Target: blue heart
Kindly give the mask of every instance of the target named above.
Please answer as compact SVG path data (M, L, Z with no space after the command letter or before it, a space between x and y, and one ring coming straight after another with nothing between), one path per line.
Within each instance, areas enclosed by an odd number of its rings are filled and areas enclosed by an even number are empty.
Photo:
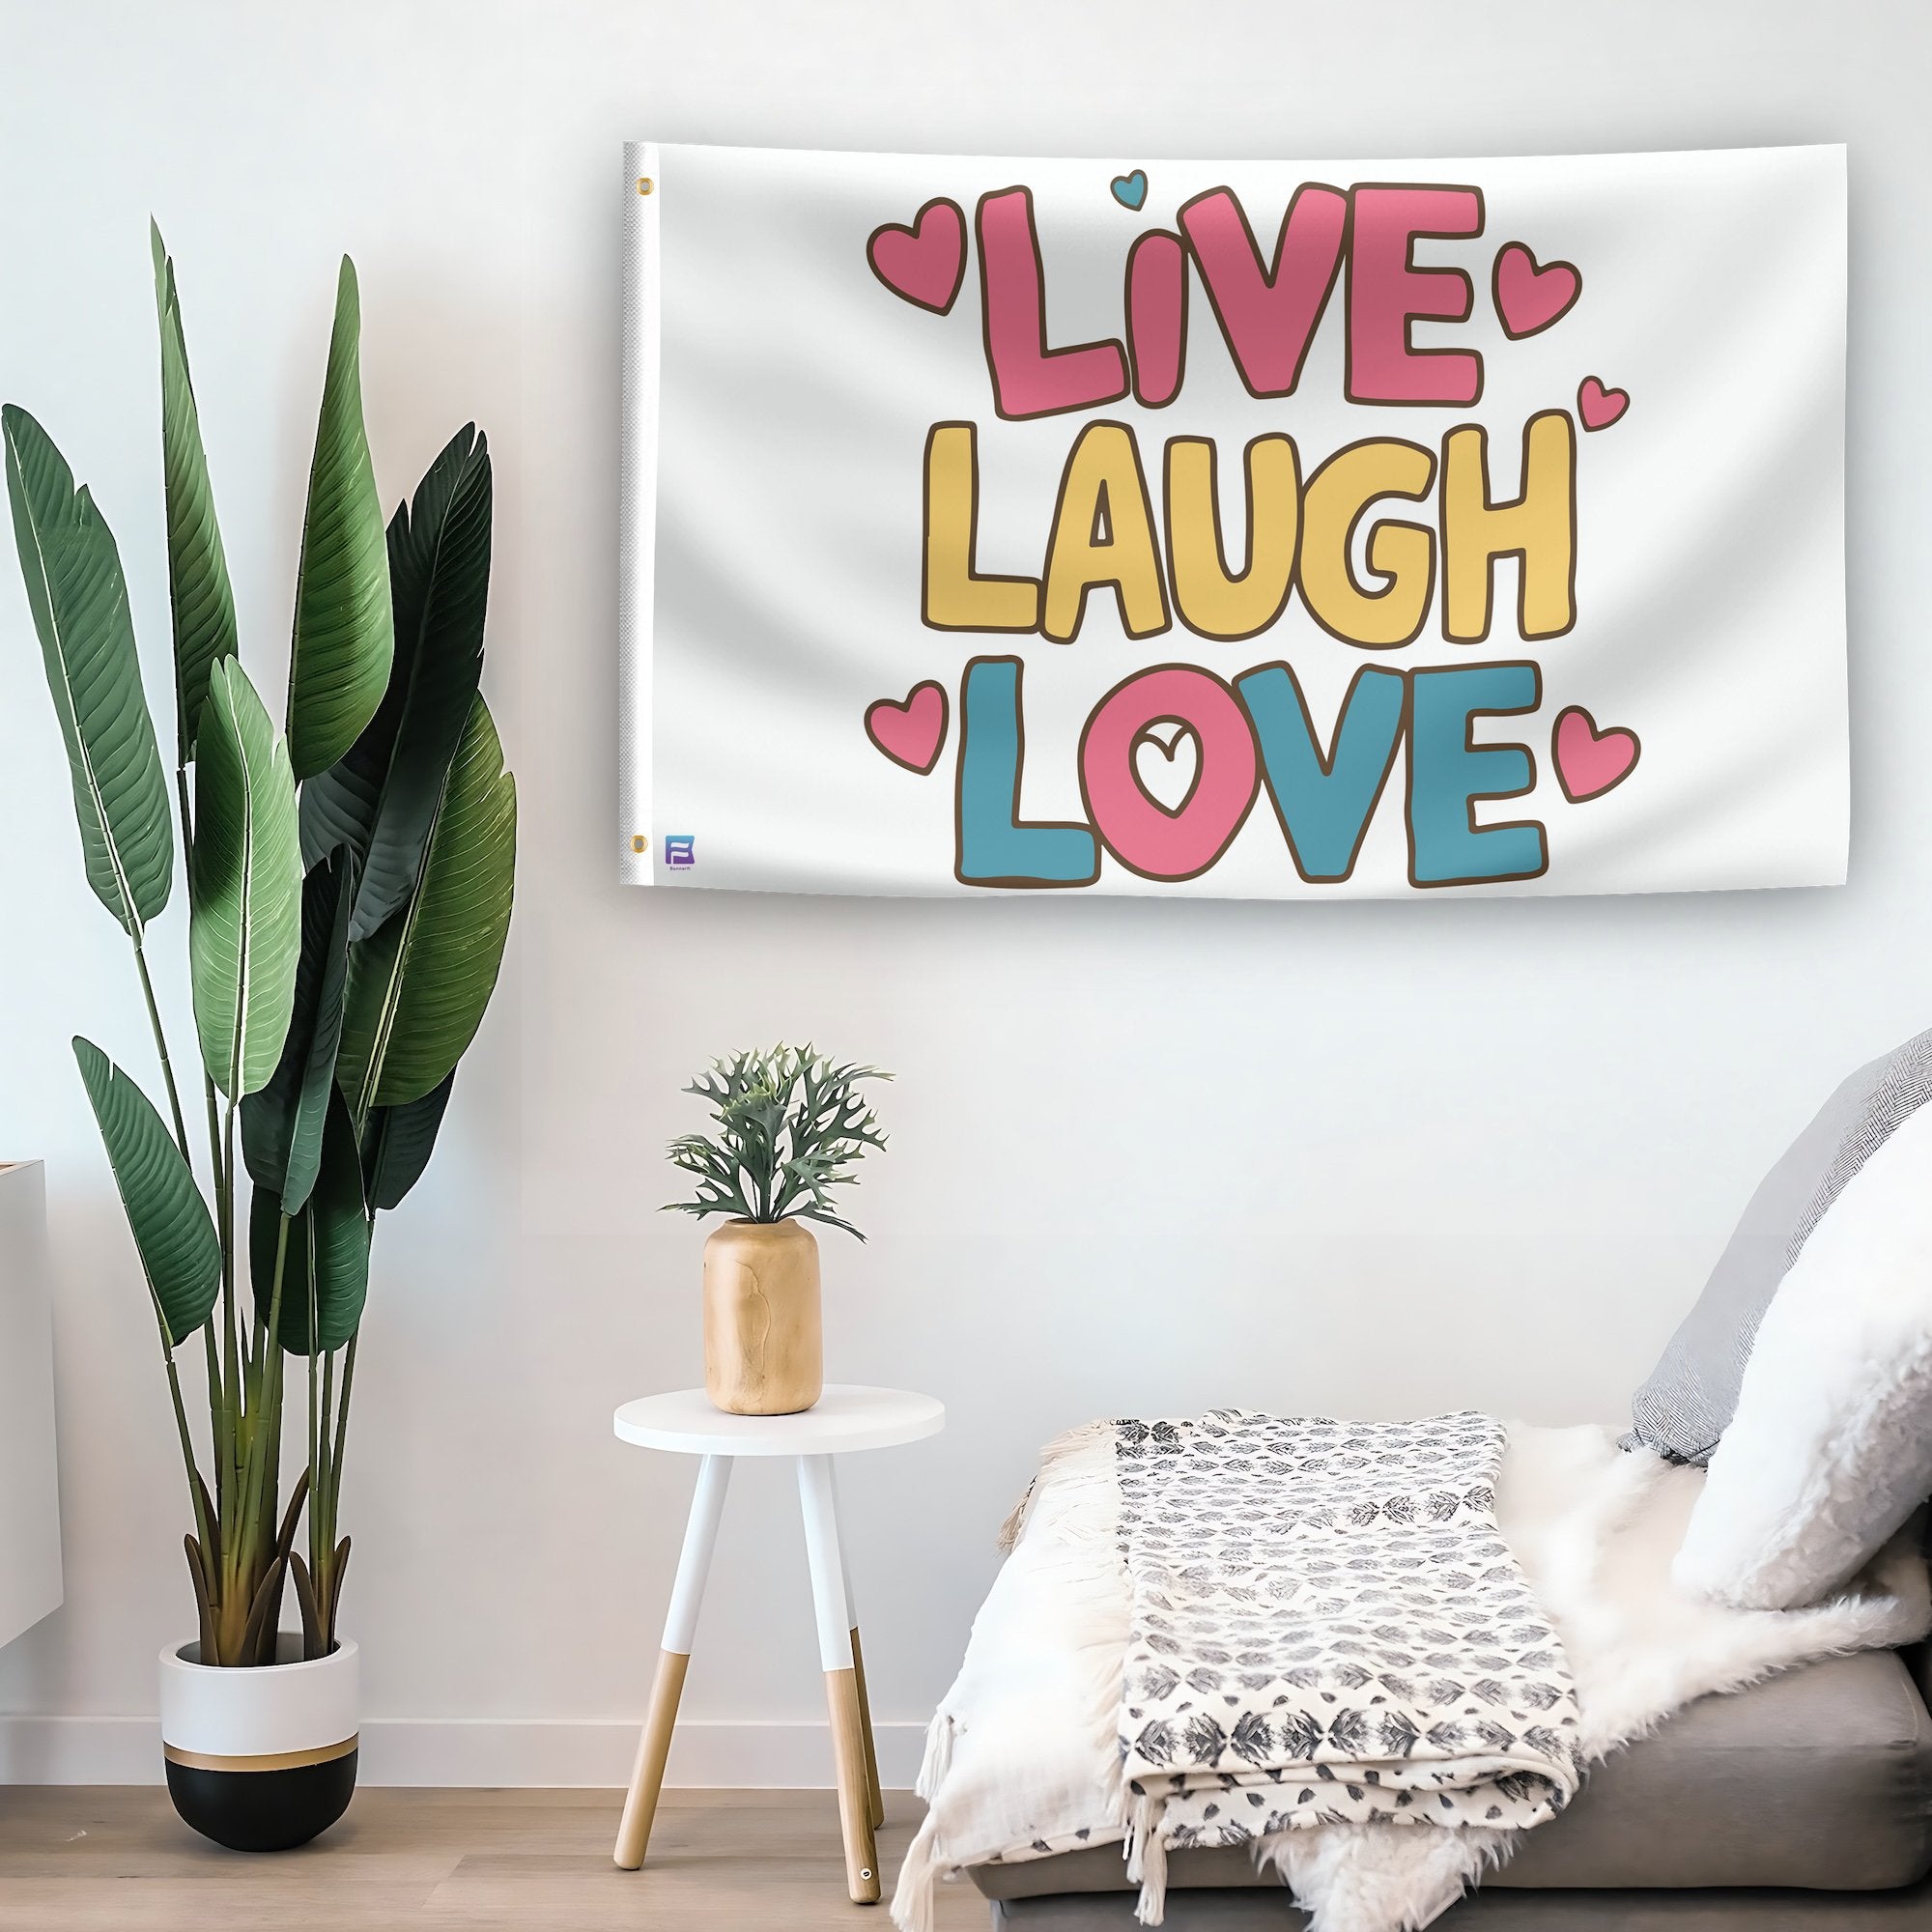
M1144 205L1148 190L1148 178L1145 169L1136 169L1130 174L1114 178L1110 185L1115 200L1127 209L1137 211Z

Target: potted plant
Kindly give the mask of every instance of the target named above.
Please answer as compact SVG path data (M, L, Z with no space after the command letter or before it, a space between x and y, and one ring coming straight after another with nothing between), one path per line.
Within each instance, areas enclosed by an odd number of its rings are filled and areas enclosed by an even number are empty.
M373 1226L419 1178L499 970L513 894L516 796L479 683L490 559L491 476L487 446L472 425L456 436L384 531L361 416L357 280L343 260L302 531L284 732L278 731L238 657L238 624L189 375L173 265L153 235L160 341L163 469L177 726L173 803L143 688L120 555L108 526L45 432L17 406L0 410L8 490L23 578L65 745L89 883L128 935L156 1053L165 1117L136 1080L83 1037L73 1044L151 1294L193 1525L185 1540L198 1636L160 1658L168 1787L184 1819L222 1844L262 1851L302 1842L336 1820L355 1787L357 1648L337 1631L350 1539L338 1532L340 1487ZM146 942L172 895L174 819L186 855L188 949L201 1094L178 1071L149 971ZM291 1360L307 1392L304 1463L284 1492L282 1420ZM292 1594L300 1629L281 1630L281 1606Z
M841 1229L863 1241L864 1234L833 1211L832 1189L852 1183L865 1151L887 1146L874 1115L858 1091L861 1082L893 1077L875 1068L833 1063L810 1046L781 1045L720 1059L683 1090L707 1101L716 1131L678 1136L668 1148L671 1164L695 1178L694 1199L665 1205L668 1210L730 1217L708 1236L703 1253L703 1323L707 1392L718 1408L735 1414L786 1414L810 1408L823 1392L823 1358L818 1249L807 1220Z

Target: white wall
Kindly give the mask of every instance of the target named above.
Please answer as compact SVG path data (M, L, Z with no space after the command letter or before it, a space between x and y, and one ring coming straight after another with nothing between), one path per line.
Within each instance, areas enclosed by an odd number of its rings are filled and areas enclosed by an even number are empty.
M614 1402L697 1378L696 1228L652 1210L669 1190L660 1145L692 1118L675 1089L710 1050L787 1033L891 1065L893 1148L862 1193L867 1247L827 1236L828 1350L836 1377L931 1388L953 1414L938 1442L853 1463L846 1478L875 1701L897 1758L948 1678L1036 1443L1087 1415L1236 1403L1386 1414L1472 1403L1549 1420L1614 1415L1698 1284L1755 1178L1842 1071L1932 1020L1927 497L1932 14L1912 0L1548 5L1545 0L1070 4L554 4L69 5L7 9L0 142L0 389L46 420L120 531L155 693L167 679L147 212L173 246L250 665L278 681L335 252L352 249L363 274L367 394L380 480L392 500L467 416L487 426L499 465L498 562L488 683L523 789L522 876L509 968L427 1182L383 1232L343 1514L356 1540L346 1619L364 1643L374 1776L617 1778L646 1681L691 1471L610 1439ZM1719 897L1301 906L1027 899L957 904L640 894L613 883L611 818L620 140L668 140L1088 155L1443 156L1848 140L1852 166L1851 597L1856 832L1847 890ZM0 587L0 1155L46 1156L56 1254L68 1605L0 1659L0 1776L153 1774L153 1653L189 1629L181 1494L147 1309L65 1040L79 1028L146 1067L138 1003L117 930L83 890L55 732L19 593ZM735 1493L688 1694L687 1779L818 1776L818 1684L793 1509L775 1470L750 1470Z

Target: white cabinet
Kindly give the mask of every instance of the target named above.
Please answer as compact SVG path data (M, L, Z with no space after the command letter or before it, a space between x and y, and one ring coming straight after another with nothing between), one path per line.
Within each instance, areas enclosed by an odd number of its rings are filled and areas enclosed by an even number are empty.
M0 1644L6 1643L61 1604L62 1586L56 1468L50 1293L45 1249L43 1170L39 1162L0 1165Z

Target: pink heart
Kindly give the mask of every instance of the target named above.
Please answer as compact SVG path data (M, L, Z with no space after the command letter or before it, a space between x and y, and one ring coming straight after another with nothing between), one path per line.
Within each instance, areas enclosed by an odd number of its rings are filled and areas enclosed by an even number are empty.
M1618 784L1636 765L1641 748L1637 734L1627 728L1598 729L1588 709L1571 705L1558 714L1552 736L1552 757L1563 792L1572 804L1597 797Z
M1607 389L1597 377L1591 376L1584 380L1577 391L1578 410L1586 431L1596 431L1614 424L1627 410L1630 400L1628 392L1621 389Z
M1577 300L1581 291L1581 275L1572 263L1557 261L1540 267L1527 245L1512 242L1497 253L1492 275L1493 301L1506 335L1514 341L1541 331L1561 318Z
M867 256L874 273L895 295L937 314L944 315L952 308L963 279L965 261L965 223L962 210L954 201L941 197L924 203L911 226L888 223L874 229L867 242Z
M942 685L927 680L914 687L903 703L880 698L867 707L865 717L866 732L877 748L896 763L922 776L931 773L942 749L948 726L948 696Z

